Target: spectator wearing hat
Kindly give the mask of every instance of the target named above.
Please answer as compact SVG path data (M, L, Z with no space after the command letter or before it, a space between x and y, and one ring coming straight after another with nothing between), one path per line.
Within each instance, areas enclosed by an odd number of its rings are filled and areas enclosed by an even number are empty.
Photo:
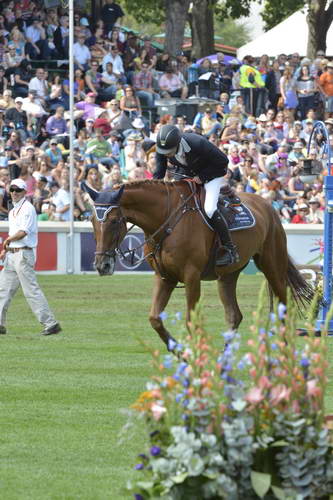
M294 143L293 147L288 156L288 159L291 163L291 161L298 162L300 158L304 157L304 150L303 152L304 147L304 143L300 141L298 141Z
M317 82L317 84L325 99L325 119L329 118L333 116L333 60L327 63L326 71L322 73Z
M324 220L324 213L322 209L321 208L321 204L319 199L313 196L309 199L309 208L308 221L309 223L318 224L323 224Z
M37 217L35 209L31 203L26 199L26 184L22 179L18 178L11 181L10 190L13 202L13 208L9 213L9 231L8 236L3 243L3 249L0 256L3 260L3 269L0 276L0 334L6 334L6 314L11 301L20 285L31 309L39 321L44 327L42 335L58 334L62 329L50 309L46 299L38 284L34 270L35 258L34 250L37 246Z
M306 203L302 203L297 206L296 215L292 216L291 223L296 224L306 224L310 221L308 221L309 207Z
M92 157L94 163L98 162L108 166L112 165L117 162L111 157L112 149L110 144L103 136L103 132L101 128L95 128L95 137L91 139L87 142L87 146L86 153Z
M102 130L102 134L104 137L108 137L112 129L109 118L107 110L103 108L100 108L95 111L96 115L95 114L96 118L94 124L94 128L96 129L100 128Z

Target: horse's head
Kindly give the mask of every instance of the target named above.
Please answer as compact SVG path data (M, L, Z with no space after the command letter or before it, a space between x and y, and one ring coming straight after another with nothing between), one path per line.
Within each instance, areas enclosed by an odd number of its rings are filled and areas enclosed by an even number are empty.
M95 260L94 264L100 275L112 275L115 268L116 254L116 250L125 236L127 231L126 224L126 220L122 213L120 205L120 200L124 187L123 185L120 189L98 193L89 193L94 200L94 214L92 220L96 244Z

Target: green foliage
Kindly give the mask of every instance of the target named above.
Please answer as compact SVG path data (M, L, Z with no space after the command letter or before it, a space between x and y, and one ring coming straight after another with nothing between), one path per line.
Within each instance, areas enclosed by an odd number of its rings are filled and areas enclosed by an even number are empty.
M251 37L251 28L245 23L241 23L231 19L221 22L216 16L215 27L215 35L221 36L221 44L228 45L234 47L240 47L250 41Z
M128 487L142 499L161 497L166 500L189 498L194 500L209 499L266 498L319 498L333 493L332 472L333 468L332 433L326 426L323 399L326 386L327 352L326 335L322 339L316 338L313 330L302 350L296 347L295 335L297 311L288 297L288 316L285 306L276 304L275 313L266 319L263 306L263 286L257 311L254 315L253 337L248 343L250 351L241 357L238 353L240 346L240 336L232 332L224 332L225 349L221 354L213 348L210 336L203 327L203 317L199 306L191 318L190 331L180 343L173 346L177 359L169 354L161 357L157 351L152 351L155 374L133 407L145 417L149 433L149 451L140 455L140 463L136 466L143 479ZM249 381L240 380L240 371L248 372Z
M165 21L165 4L164 0L120 0L119 3L123 7L127 17L127 15L132 17L136 19L139 23L150 23L160 25Z
M264 27L267 32L269 30L281 22L295 12L305 6L307 2L303 0L264 0L264 8L261 14L261 16L264 22Z

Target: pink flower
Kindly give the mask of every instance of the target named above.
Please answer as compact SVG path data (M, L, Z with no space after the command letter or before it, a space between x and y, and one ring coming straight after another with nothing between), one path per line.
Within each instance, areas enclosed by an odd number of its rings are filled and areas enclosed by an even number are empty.
M163 415L167 411L166 408L156 403L153 403L151 406L151 410L153 417L157 422Z
M271 390L270 399L270 403L273 407L274 406L278 405L280 402L285 401L289 401L290 394L291 392L291 388L287 388L284 384L278 384L278 385L274 387Z
M268 377L266 376L261 376L258 381L258 385L261 390L267 389L271 387L272 385Z
M320 387L317 386L316 380L311 380L307 382L307 395L314 398L319 397L322 395L322 391Z
M261 389L257 387L255 387L251 389L250 390L245 397L245 398L249 403L254 404L254 405L259 403L264 399L264 395L262 393Z

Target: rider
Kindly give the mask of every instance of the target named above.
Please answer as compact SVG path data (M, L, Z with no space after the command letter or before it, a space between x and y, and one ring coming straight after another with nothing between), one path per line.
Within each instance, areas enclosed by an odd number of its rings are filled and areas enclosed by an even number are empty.
M239 256L236 247L232 241L227 224L223 216L217 209L217 205L221 186L226 185L227 181L223 178L227 171L228 159L226 155L204 137L194 133L181 133L179 129L173 125L163 125L158 133L156 143L156 169L154 175L154 179L159 179L164 178L166 172L168 160L173 165L189 177L192 177L195 182L199 184L204 184L206 195L204 209L210 220L212 226L218 234L222 245L226 251L216 262L217 266L228 265L238 262Z

